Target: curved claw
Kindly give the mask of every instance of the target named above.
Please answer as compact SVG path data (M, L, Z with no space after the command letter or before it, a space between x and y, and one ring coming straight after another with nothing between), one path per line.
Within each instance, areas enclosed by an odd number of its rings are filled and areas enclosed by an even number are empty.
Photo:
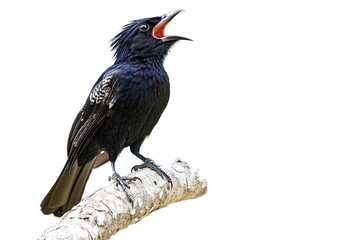
M174 188L173 187L173 184L171 178L155 163L152 159L148 158L146 158L143 164L133 166L131 170L133 173L133 171L137 171L144 168L149 168L159 174L163 179L165 178L170 185L170 189Z
M111 175L113 176L109 176L109 180L113 180L116 181L117 184L120 185L131 204L133 209L134 206L135 198L133 194L129 191L130 187L126 182L126 181L130 181L134 179L142 180L137 177L132 178L124 177L119 177L121 176L117 173L115 172Z
M132 181L139 180L141 182L143 181L138 177L122 177L122 179L128 181Z
M143 164L133 166L131 170L131 172L137 171L144 168L149 168L153 170L155 170L151 168L157 167L155 168L159 168L159 167L152 159L148 158L146 158ZM160 173L159 175L161 175Z
M111 177L110 175L109 177L109 181L113 180L117 182L117 184L122 185L120 186L125 187L129 189L130 189L130 186L125 182L129 180L129 179L121 177L118 173L114 172Z

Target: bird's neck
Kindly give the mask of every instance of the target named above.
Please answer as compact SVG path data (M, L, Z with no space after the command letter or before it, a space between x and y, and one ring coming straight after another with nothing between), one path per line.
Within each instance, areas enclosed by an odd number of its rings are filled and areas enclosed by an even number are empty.
M127 69L131 69L131 71L141 72L142 74L147 76L151 78L151 76L155 76L156 79L160 78L161 79L166 79L168 78L163 63L163 59L157 58L153 58L147 57L149 58L133 58L126 61L115 62L113 66L115 68L119 67Z
M162 66L164 61L164 57L162 56L149 56L143 57L145 56L139 56L131 55L124 59L117 59L115 60L115 64L119 64L124 62L128 63L132 63L138 65L157 65Z

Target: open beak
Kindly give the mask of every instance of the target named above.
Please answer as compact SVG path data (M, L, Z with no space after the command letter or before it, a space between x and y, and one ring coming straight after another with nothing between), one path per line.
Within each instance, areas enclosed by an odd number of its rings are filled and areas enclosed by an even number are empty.
M153 29L153 33L152 33L154 38L161 39L163 42L181 40L188 40L193 41L190 39L185 37L179 36L174 36L176 35L170 36L166 36L165 33L165 29L168 23L178 14L184 10L178 9L176 9L167 14L163 15L161 20Z

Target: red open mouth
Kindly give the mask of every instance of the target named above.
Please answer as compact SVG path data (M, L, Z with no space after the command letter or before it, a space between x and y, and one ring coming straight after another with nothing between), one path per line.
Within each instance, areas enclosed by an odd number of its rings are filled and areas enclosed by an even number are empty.
M162 21L154 27L153 31L153 35L155 38L159 38L160 39L164 37L165 37L165 28L170 21L165 22L161 23Z
M163 15L161 21L153 28L153 32L152 33L154 38L159 39L160 39L164 42L168 41L183 40L192 40L187 38L179 36L166 36L165 33L165 29L168 23L178 14L184 10L178 9L177 9L165 15Z

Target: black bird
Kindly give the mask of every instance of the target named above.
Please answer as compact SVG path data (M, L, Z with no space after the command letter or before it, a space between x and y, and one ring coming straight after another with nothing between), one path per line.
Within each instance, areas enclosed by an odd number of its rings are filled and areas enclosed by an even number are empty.
M102 74L93 87L83 107L75 119L69 135L67 149L68 159L59 177L41 204L41 209L44 214L53 214L60 217L80 201L87 181L92 170L110 160L113 172L112 177L124 190L129 198L127 179L119 176L115 170L115 161L123 149L130 146L131 152L143 161L143 164L135 166L133 170L149 167L172 184L171 179L159 167L154 161L140 154L140 148L145 138L150 134L168 103L170 91L169 79L163 65L163 61L171 47L177 40L191 40L180 36L166 36L164 32L167 25L181 10L175 10L163 16L142 19L133 21L123 27L122 31L113 38L111 45L114 52L115 63Z

